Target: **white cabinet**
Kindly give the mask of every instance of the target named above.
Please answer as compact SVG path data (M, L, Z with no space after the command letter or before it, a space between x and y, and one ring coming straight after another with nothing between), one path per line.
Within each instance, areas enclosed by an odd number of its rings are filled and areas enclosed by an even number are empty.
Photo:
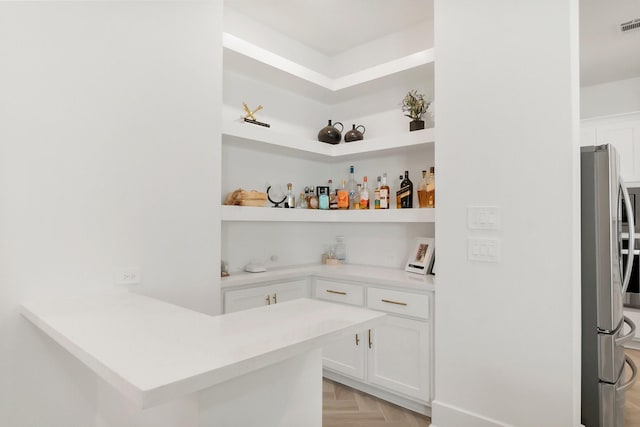
M314 297L346 304L366 306L371 309L387 312L389 315L381 325L335 342L323 349L324 369L359 381L362 385L378 387L388 393L394 393L427 404L431 399L431 372L432 368L431 345L431 327L430 318L432 299L430 294L410 292L402 290L381 288L362 283L345 283L316 277L312 293Z
M310 287L308 278L274 284L266 284L254 287L243 289L225 291L223 296L224 304L224 313L229 313L262 306L310 296L309 293Z
M368 331L363 331L341 339L327 346L323 347L323 367L361 380L365 379L365 360L368 341Z
M382 386L388 389L425 401L430 401L429 342L429 326L427 322L388 315L383 324L370 331L367 378L370 383Z
M581 145L592 145L611 144L616 147L620 157L620 163L621 173L624 180L633 186L640 186L640 113L634 113L625 115L585 120L582 122L581 141Z

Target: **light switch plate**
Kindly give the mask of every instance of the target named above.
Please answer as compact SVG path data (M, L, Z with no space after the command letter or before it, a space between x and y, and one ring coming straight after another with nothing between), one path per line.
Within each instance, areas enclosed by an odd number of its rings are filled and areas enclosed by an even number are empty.
M501 226L501 216L499 207L491 206L468 206L468 229L499 230Z
M500 239L494 238L468 238L468 259L473 261L490 262L499 262L501 257L501 243Z

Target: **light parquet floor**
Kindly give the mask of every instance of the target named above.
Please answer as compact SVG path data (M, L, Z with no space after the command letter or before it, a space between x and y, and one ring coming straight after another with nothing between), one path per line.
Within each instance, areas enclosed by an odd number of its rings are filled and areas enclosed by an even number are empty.
M428 427L431 421L429 417L424 416L340 384L323 378L323 427Z
M640 377L629 391L627 391L625 398L625 427L640 427ZM640 368L640 351L634 350L626 349L626 354L632 358L636 365ZM627 367L627 376L631 375L630 369Z
M330 380L323 379L323 427L428 427L431 422L430 418L400 407ZM640 427L640 378L626 394L625 409L625 427ZM640 351L627 349L626 352L640 368ZM632 374L627 366L627 375Z

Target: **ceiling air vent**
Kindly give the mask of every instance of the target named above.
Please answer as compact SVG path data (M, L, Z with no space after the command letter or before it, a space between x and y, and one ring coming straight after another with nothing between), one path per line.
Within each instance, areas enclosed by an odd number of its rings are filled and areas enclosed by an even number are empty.
M633 20L622 23L620 26L622 33L640 29L640 18L638 18Z

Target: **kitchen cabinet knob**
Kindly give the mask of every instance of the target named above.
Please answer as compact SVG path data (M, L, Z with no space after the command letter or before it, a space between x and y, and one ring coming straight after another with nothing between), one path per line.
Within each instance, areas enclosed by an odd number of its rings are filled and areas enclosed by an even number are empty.
M370 350L372 348L372 344L371 329L369 329L368 332L368 346Z
M265 299L266 299L267 303L267 305L271 305L271 299L270 295L267 295Z
M347 293L342 291L337 291L329 289L327 289L326 292L329 293L337 294L342 295L347 295Z
M355 334L355 343L357 347L359 344L360 338L359 340L358 334Z
M277 293L274 293L273 298L273 303L276 304L277 304Z

